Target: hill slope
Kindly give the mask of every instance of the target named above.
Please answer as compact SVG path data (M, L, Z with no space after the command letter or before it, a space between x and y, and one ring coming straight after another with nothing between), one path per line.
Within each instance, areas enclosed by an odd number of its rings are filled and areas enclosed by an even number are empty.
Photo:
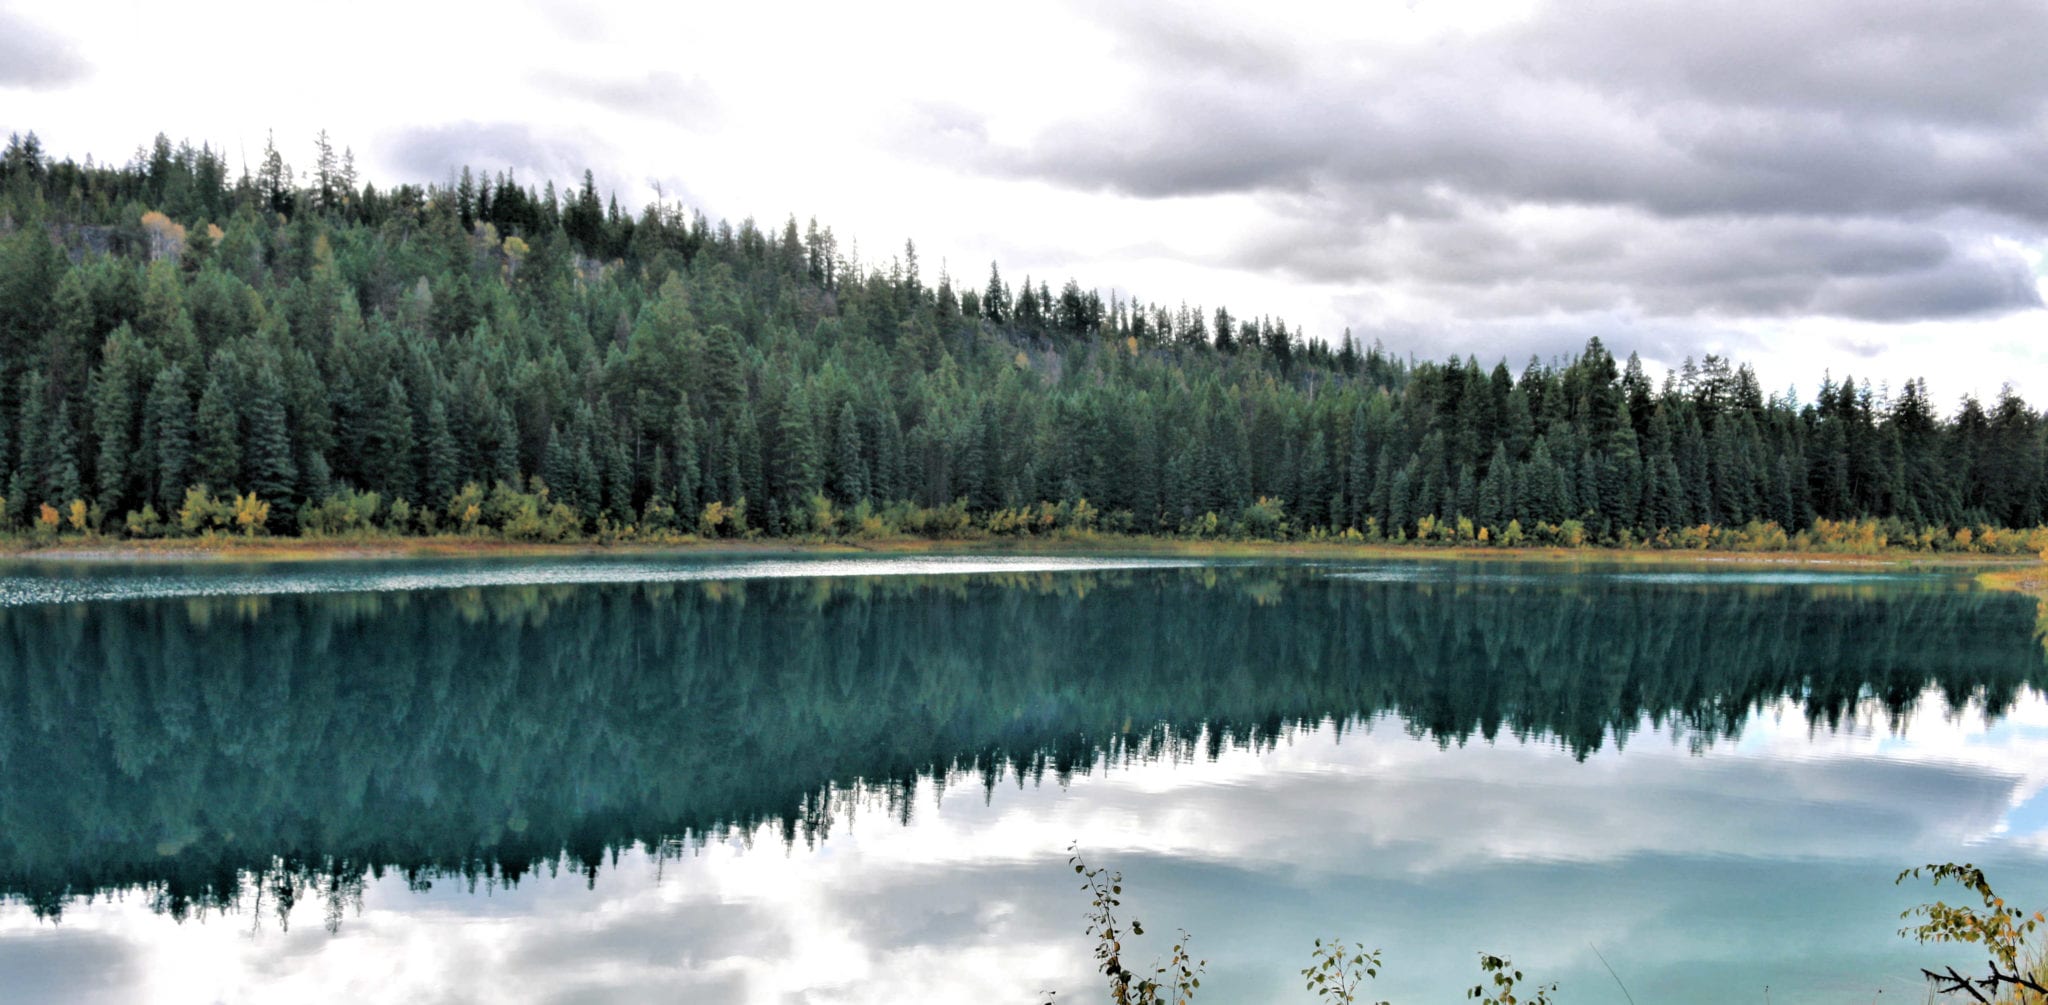
M850 260L828 229L717 224L666 205L627 215L588 185L565 196L464 173L454 187L376 189L326 151L304 188L273 150L257 174L232 181L220 156L163 140L121 169L50 161L30 139L14 138L0 162L0 514L9 527L151 535L260 524L269 531L493 529L519 537L564 537L599 531L807 534L844 530L1033 532L1066 525L1151 533L1537 535L1547 540L1671 541L1686 527L1873 519L1852 532L1947 548L1957 527L2034 527L2048 515L2048 423L2013 394L1942 418L1916 380L1882 401L1866 382L1826 382L1808 406L1764 397L1748 370L1714 358L1658 385L1594 341L1574 360L1522 369L1457 360L1408 364L1345 341L1335 349L1271 319L1104 299L1073 284L926 281L911 245L885 265Z

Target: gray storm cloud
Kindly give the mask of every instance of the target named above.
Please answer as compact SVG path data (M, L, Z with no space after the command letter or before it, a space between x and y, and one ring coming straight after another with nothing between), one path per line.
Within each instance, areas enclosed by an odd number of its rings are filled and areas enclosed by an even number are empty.
M1265 226L1217 254L1213 263L1360 290L1395 289L1433 318L1495 328L1512 319L1624 315L1687 320L1699 332L1716 320L1825 317L1865 322L1907 322L1992 316L2042 306L2033 270L2014 246L2048 232L2048 59L2048 7L2028 0L1902 6L1829 1L1796 5L1609 2L1546 5L1521 22L1432 44L1330 43L1252 25L1193 24L1170 9L1117 8L1100 22L1140 73L1124 98L1057 119L1026 142L994 144L983 130L957 127L926 140L924 152L990 174L1142 199L1242 195L1265 209Z

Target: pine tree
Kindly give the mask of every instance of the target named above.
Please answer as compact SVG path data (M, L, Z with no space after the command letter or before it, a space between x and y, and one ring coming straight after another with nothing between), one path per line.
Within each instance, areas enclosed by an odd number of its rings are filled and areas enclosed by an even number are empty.
M833 459L830 475L830 484L834 498L842 504L850 505L868 496L868 480L860 426L851 402L845 402L839 409L834 426Z
M356 202L360 182L355 161L351 147L345 147L343 152L339 177L340 187L344 209Z
M518 428L509 408L500 402L490 411L489 459L490 469L487 474L491 481L517 485L521 479Z
M1574 517L1587 520L1596 534L1603 536L1606 532L1604 501L1602 493L1604 467L1599 456L1589 451L1581 455L1576 466Z
M700 458L701 450L698 423L691 413L686 402L677 406L671 424L674 456L672 505L686 521L700 511L704 501L701 494L703 481Z
M1532 449L1530 460L1521 469L1522 482L1516 508L1532 522L1557 524L1565 518L1566 506L1558 491L1560 472L1551 455L1546 437L1539 437Z
M211 374L201 395L193 426L194 451L192 476L196 484L203 484L216 494L223 495L239 490L241 439L238 420L228 389L219 372Z
M162 513L175 512L191 479L193 459L192 427L193 411L185 370L174 361L152 381L145 406L142 460L149 466L150 497Z
M280 375L284 382L287 423L295 452L294 461L299 473L297 493L301 498L313 500L325 499L331 492L332 473L329 460L335 444L334 424L324 382L310 354L303 350L282 352ZM289 340L284 332L269 332L275 343L283 343Z
M132 502L138 502L140 475L136 441L141 426L138 390L146 385L148 371L153 368L125 323L111 335L101 353L104 360L91 385L94 437L98 445L94 467L95 499L103 511L110 514L124 512Z
M741 456L742 440L737 428L732 428L707 448L707 479L705 491L707 502L716 501L735 504L742 499L749 498ZM760 493L756 489L752 497L757 499Z
M1792 459L1788 457L1779 457L1772 481L1771 505L1773 518L1783 528L1794 528L1803 526L1806 522L1795 503L1794 489L1796 468Z
M265 149L258 177L259 190L272 213L288 215L292 212L294 199L292 171L275 148L274 136L267 133Z
M1688 522L1719 523L1722 517L1714 507L1713 483L1709 469L1706 438L1697 417L1688 415L1679 427L1672 454L1679 473L1679 485L1687 500Z
M1333 490L1327 446L1323 433L1319 428L1311 434L1298 472L1295 509L1303 527L1328 527L1332 522L1330 500Z
M49 237L40 220L30 216L11 233L0 234L0 386L12 390L35 355L34 350L55 326L54 300L68 267L62 253ZM4 404L5 396L0 394L0 404Z
M39 372L31 371L23 375L17 397L20 402L15 464L6 495L9 502L11 522L20 524L36 503L50 502L45 493L44 477L49 464L50 418L48 404L48 382Z
M1346 475L1346 497L1349 508L1347 519L1350 527L1364 531L1372 514L1370 501L1373 493L1375 470L1375 445L1372 441L1366 408L1361 407L1354 410L1350 429L1348 461Z
M560 427L550 428L543 454L539 474L544 483L548 486L555 501L577 507L577 482L574 451L568 444Z
M374 489L389 501L416 499L417 489L413 459L416 446L412 411L403 384L394 376L385 381L367 417L367 428L363 448L365 473Z
M785 511L804 505L809 496L817 492L822 483L819 451L807 401L799 389L785 399L778 411L771 466L769 473L771 498L781 504Z
M12 480L17 460L14 445L13 431L14 417L6 406L4 394L0 394L0 493L12 492ZM0 525L5 523L16 514L0 509Z
M1668 453L1654 456L1649 463L1648 503L1646 507L1654 519L1651 530L1674 529L1689 525L1693 522L1687 498L1677 464Z
M587 406L579 406L577 414L569 429L568 445L573 467L573 497L579 513L587 519L595 517L602 509L604 502L604 482L601 464L601 445L596 442L595 421Z
M733 419L735 411L747 397L740 338L728 325L712 325L704 340L702 361L697 369L699 384L696 396L704 402L707 415L717 427Z
M608 415L597 424L593 459L599 462L603 487L604 508L615 524L624 525L633 522L636 511L634 504L634 474L630 458Z
M202 349L188 305L183 281L176 267L165 259L151 264L145 271L140 313L136 318L134 330L142 344L161 354L167 361L180 363L191 369L200 366ZM206 345L203 350L212 351L216 345Z
M476 217L476 208L477 188L471 168L465 165L461 170L456 190L457 217L462 231L467 232L474 228Z
M895 412L884 408L879 417L879 434L876 447L876 463L869 492L880 502L889 502L904 499L910 494L905 473L905 454L902 427Z
M1387 490L1389 520L1387 530L1389 534L1412 535L1422 514L1414 506L1413 487L1419 467L1418 462L1411 456L1410 462L1397 471Z
M1497 443L1485 474L1480 483L1477 496L1477 522L1498 532L1513 518L1513 504L1511 494L1511 465L1505 443Z
M52 329L45 334L40 370L51 385L50 393L59 399L67 399L84 391L103 335L92 289L93 278L90 269L74 269L65 273L56 290Z
M341 187L339 166L326 130L322 129L316 138L315 194L318 208L323 212L332 212L338 204Z
M1031 334L1039 334L1042 326L1042 316L1041 305L1032 287L1030 279L1027 275L1024 284L1020 287L1014 307L1013 320L1016 327Z
M437 507L445 505L461 487L460 465L457 446L449 423L446 402L437 395L429 404L423 445L422 497L425 504Z
M79 460L81 437L72 417L71 404L68 400L59 403L55 419L48 436L48 459L43 481L43 499L61 508L73 500L82 499L84 491Z
M770 495L764 473L764 452L760 425L751 404L742 404L734 421L733 443L735 475L732 486L736 500L743 497L749 501L747 516L750 522L758 524L765 520L765 505Z
M256 370L244 405L248 434L244 445L242 486L276 508L288 511L299 479L285 403L286 390L282 378L270 363L264 361Z
M1741 525L1754 517L1757 507L1754 495L1754 479L1745 460L1745 453L1739 446L1736 428L1742 417L1724 416L1715 426L1707 447L1707 466L1715 521L1732 525Z

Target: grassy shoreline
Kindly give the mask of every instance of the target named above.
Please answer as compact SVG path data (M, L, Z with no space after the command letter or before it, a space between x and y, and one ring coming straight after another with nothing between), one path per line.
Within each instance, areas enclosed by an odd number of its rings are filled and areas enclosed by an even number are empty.
M2043 605L2044 629L2048 629L2048 564L2036 563L2015 568L2002 569L1980 573L1976 578L1979 585L1987 589L2024 594L2040 600ZM2048 644L2048 639L2044 639L2044 644Z
M220 536L159 540L91 539L39 544L24 540L0 541L0 560L42 562L188 560L261 561L658 554L981 555L1057 555L1110 554L1216 558L1311 558L1318 559L1582 563L1750 567L1796 566L1817 570L1920 569L1985 570L1978 578L1987 585L2029 592L2048 590L2048 567L2033 557L1893 550L1866 553L1810 551L1730 551L1595 547L1470 547L1380 543L1292 541L1223 541L1103 534L1077 534L1046 537L825 539L811 538L539 543L456 535L424 536L368 535L332 538L291 538Z

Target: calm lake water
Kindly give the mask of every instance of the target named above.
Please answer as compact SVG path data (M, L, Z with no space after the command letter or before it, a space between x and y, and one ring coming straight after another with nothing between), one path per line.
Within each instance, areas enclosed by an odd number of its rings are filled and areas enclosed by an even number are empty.
M593 1000L727 1002L1017 1002L1102 1000L1067 846L1125 874L1125 907L1152 932L1129 957L1146 962L1182 927L1209 963L1203 1002L1310 1001L1296 977L1316 936L1361 940L1386 952L1374 999L1456 1002L1478 977L1475 950L1502 953L1579 1004L1626 1001L1661 1002L1921 1002L1917 967L1978 958L1900 940L1898 912L1936 893L1891 883L1898 869L1928 861L1973 860L2014 900L2048 907L2048 670L2034 601L1978 591L1958 577L1403 563L1226 563L1136 559L635 559L0 568L0 992L9 1001Z

